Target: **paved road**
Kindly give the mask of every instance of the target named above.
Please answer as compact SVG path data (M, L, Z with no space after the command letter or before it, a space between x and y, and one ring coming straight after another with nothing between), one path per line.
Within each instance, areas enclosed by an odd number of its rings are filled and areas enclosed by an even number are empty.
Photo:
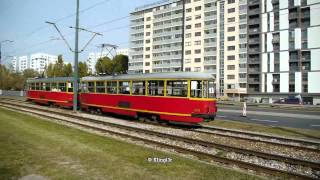
M310 129L320 130L320 111L307 111L299 112L300 110L291 110L275 109L265 108L247 107L247 117L242 117L242 110L240 107L224 106L218 109L217 119L230 120L267 125L274 126L281 126L297 128Z

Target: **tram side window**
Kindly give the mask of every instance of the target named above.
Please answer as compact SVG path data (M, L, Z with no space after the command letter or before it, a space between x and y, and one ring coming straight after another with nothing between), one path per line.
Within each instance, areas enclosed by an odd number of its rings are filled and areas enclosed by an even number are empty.
M200 80L192 80L191 83L190 93L190 97L201 98L202 96L202 81Z
M215 88L214 81L208 81L208 98L215 98L216 96L216 92Z
M187 81L182 81L176 80L178 81L167 81L167 96L172 96L187 97L188 85Z
M58 92L66 92L66 83L58 83Z
M50 83L45 83L45 89L43 90L47 91L50 91Z
M72 82L68 82L67 84L68 90L68 92L73 92L73 83Z
M132 84L132 94L135 95L145 95L145 81L133 81Z
M119 84L119 94L130 94L130 81L120 81Z
M57 84L58 83L51 83L51 91L56 92L58 91Z
M103 81L98 81L100 82L96 82L96 92L99 93L105 93L105 82Z
M148 81L148 93L149 91L148 95L153 96L164 96L164 81L160 80L158 81Z
M41 90L45 91L46 89L46 83L41 83Z
M34 83L30 83L30 87L29 85L30 90L36 90L36 84Z
M117 82L115 81L108 81L107 84L107 93L112 94L117 94Z
M40 90L41 86L41 83L35 83L36 85L36 90Z
M94 92L94 82L88 82L88 92Z
M88 92L87 83L88 82L81 82L81 92L85 93Z

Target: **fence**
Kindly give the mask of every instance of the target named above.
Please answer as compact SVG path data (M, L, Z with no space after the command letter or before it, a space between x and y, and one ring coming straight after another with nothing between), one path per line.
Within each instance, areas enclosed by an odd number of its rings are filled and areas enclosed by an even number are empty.
M0 90L0 96L18 96L23 97L21 96L26 96L26 91L18 91L4 90Z

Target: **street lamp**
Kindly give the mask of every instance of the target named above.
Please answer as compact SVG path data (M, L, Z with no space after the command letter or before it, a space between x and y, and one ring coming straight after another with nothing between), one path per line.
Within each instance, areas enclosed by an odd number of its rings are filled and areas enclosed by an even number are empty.
M0 41L0 66L2 63L1 61L2 59L1 51L2 43L8 42L11 43L14 41L8 40L2 40L4 41Z

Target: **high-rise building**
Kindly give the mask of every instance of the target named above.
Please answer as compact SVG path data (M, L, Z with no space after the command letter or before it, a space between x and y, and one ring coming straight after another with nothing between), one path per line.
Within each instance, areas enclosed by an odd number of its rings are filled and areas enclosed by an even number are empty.
M18 60L16 56L13 56L11 62L11 66L10 69L11 67L13 72L18 72Z
M276 98L300 95L306 99L319 98L320 92L319 83L314 83L315 78L320 72L319 54L320 42L315 38L320 29L320 0L212 0L167 0L136 8L130 15L130 34L129 73L143 73L185 71L202 71L211 72L216 79L217 95L238 99L242 97L251 97L259 99L266 97Z
M285 95L293 95L300 94L305 102L309 102L320 103L320 84L316 77L320 77L320 42L317 37L320 32L320 0L267 0L265 1L253 0L248 2L248 94L255 96L279 97Z
M30 68L40 73L44 72L46 67L50 64L55 64L58 58L57 57L57 56L47 54L43 53L35 53L30 56Z
M28 56L20 56L18 59L19 63L18 61L18 70L19 72L23 72L25 70L29 68Z

